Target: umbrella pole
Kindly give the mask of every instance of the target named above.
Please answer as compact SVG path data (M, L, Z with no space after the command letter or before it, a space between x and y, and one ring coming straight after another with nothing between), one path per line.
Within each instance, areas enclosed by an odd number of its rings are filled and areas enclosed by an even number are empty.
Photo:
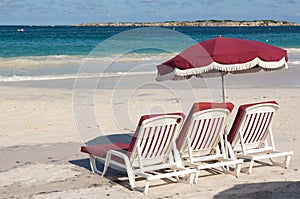
M225 149L225 156L228 157L230 156L228 155L229 153L228 147L226 147L227 143L227 141L228 127L226 123L224 131L224 135L225 147L224 145ZM222 93L223 103L225 103L225 88L223 87L225 87L224 83L225 85L224 78L224 74L222 71L221 75L222 85ZM229 169L228 167L227 169Z
M225 102L225 94L224 81L224 77L223 72L221 76L222 80L222 92L223 102Z

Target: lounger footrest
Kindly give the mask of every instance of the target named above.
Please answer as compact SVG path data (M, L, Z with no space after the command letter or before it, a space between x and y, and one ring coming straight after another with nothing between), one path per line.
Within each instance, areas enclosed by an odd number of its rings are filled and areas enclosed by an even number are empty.
M272 158L286 156L293 155L293 152L291 151L273 151L270 153L268 153L264 155L246 155L238 154L237 157L240 158L252 160L258 160Z
M154 175L146 173L136 173L140 176L147 178L147 180L154 180L163 178L167 178L177 176L181 176L190 174L195 173L198 171L195 169L188 169L176 168L177 171L174 171L169 173L165 173Z

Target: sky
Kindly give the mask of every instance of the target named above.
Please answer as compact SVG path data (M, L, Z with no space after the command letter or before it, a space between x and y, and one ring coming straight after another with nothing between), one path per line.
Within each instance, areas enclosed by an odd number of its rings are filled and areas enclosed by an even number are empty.
M300 24L300 0L0 0L0 25L64 25L93 22L146 22L169 21L190 21L216 19L225 20L223 19L236 20L255 20L268 19L293 22Z

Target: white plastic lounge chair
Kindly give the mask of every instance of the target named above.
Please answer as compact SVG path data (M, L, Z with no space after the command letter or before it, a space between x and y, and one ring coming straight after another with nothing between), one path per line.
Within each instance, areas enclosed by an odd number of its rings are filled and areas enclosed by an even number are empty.
M227 158L225 149L224 134L225 136L224 130L228 116L234 107L232 103L222 103L200 102L194 104L186 120L177 140L177 147L184 164L192 167L196 167L198 172L197 173L194 183L197 183L198 177L200 170L216 168L220 167L226 173L232 174L238 177L243 160L233 159ZM234 171L229 171L229 166L234 166Z
M81 151L89 154L92 171L100 174L101 172L97 170L95 160L98 159L103 160L105 157L105 163L102 175L104 176L110 163L126 170L129 180L130 185L132 189L137 189L135 181L135 175L146 178L146 181L144 191L145 196L148 192L149 182L150 180L174 177L178 178L187 175L191 175L190 178L194 178L196 171L195 169L182 168L180 163L181 159L175 159L173 155L173 150L175 147L175 139L177 138L179 129L181 128L184 116L182 113L173 113L169 114L149 115L141 117L133 138L130 144L120 143L108 144L92 146L85 146L81 147ZM170 169L170 172L157 172L158 170L162 170L164 169Z
M278 103L274 101L268 101L259 103L247 104L240 106L231 129L228 135L228 142L227 146L230 145L229 149L231 156L235 156L239 158L250 160L250 164L249 168L248 173L251 174L254 163L257 160L266 159L270 158L272 165L277 165L283 167L288 168L290 162L291 156L294 153L291 151L276 151L274 141L272 130L272 121L274 117L275 113L279 107ZM273 158L281 156L285 156L285 160L280 163L273 160Z

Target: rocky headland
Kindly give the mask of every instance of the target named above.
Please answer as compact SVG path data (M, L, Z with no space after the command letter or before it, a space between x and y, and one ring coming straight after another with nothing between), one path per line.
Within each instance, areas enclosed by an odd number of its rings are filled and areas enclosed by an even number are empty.
M76 24L73 26L125 26L144 27L168 27L189 26L300 26L300 24L299 24L292 22L283 21L265 20L242 21L225 20L199 20L195 21L176 21L154 22L120 22L114 23L110 22L102 23L86 23Z

